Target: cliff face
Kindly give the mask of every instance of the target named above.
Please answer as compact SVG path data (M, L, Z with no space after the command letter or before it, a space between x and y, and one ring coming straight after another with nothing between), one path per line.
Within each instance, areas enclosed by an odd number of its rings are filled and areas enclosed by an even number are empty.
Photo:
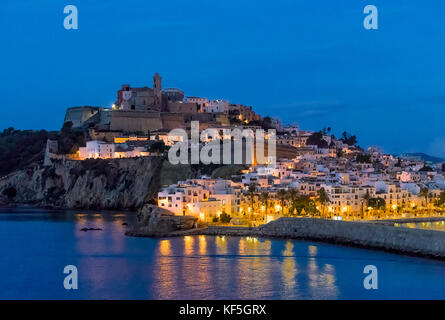
M153 205L145 205L138 213L138 222L131 229L126 232L126 235L132 236L153 237L161 237L168 236L177 231L182 231L197 228L198 224L198 218L191 216L176 216L166 210Z
M66 160L53 160L50 166L33 165L0 178L0 205L11 203L27 203L42 206L49 206L65 208L92 209L131 209L140 208L152 199L156 197L160 187L205 174L215 178L220 177L227 178L239 171L244 166L234 165L230 166L220 165L171 165L168 160L161 156L105 160L95 160L91 159L82 161Z
M52 206L68 208L101 209L138 208L153 198L159 187L159 182L163 161L162 157L147 157L143 158L104 160L68 161L54 161L53 165L46 167L39 166L18 171L4 179L0 181L0 195L7 189L16 189L16 195L8 201L19 203L29 203L44 206Z

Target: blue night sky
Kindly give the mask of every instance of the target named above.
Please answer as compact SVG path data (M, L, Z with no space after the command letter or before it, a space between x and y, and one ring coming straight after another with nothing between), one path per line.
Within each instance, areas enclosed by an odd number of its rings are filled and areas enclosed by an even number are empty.
M0 4L1 65L0 82L1 94L0 129L11 126L20 129L59 129L62 125L65 109L72 106L87 105L111 105L121 84L128 83L134 86L152 86L152 76L158 71L163 78L163 87L179 87L188 95L227 99L234 103L250 104L262 115L279 116L284 123L298 122L302 129L317 130L329 125L337 135L345 130L357 135L360 146L379 145L387 152L422 152L445 157L445 21L445 2L434 0L338 0L334 1L306 0L243 1L239 0L93 1L3 0ZM77 5L79 12L79 30L63 29L63 7L69 4ZM369 3L379 8L379 30L365 30L363 26L363 9Z

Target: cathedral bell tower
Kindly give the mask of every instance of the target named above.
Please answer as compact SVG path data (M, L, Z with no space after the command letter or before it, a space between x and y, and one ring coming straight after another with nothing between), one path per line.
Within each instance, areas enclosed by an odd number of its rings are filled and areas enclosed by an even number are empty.
M153 89L155 98L154 105L159 108L160 111L162 100L162 80L161 76L157 73L156 73L153 78Z

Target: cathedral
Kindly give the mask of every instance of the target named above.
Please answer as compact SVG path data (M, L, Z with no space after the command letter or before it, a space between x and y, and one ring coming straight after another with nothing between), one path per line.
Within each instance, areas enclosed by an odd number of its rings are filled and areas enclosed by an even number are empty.
M131 88L130 85L122 85L122 88L118 92L118 99L115 105L116 109L126 111L132 110L151 111L159 112L162 111L162 80L159 74L157 72L153 78L153 88L144 87L140 88Z
M184 94L181 90L174 88L168 88L162 91L162 78L157 72L153 78L153 88L145 87L134 88L127 84L122 85L121 89L117 92L117 100L111 108L83 106L79 107L68 108L65 117L65 122L70 121L74 127L83 127L94 128L101 131L144 132L159 130L170 130L176 128L188 127L192 120L198 121L215 126L227 126L229 122L227 114L220 110L210 110L210 112L200 109L198 103L191 101L184 101Z

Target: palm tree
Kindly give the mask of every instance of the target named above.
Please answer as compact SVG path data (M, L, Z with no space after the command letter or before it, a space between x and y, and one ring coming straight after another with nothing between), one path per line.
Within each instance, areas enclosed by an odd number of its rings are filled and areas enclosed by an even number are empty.
M293 212L294 211L296 202L298 199L299 194L297 190L295 189L291 189L287 191L288 198L289 202L289 212Z
M420 197L424 197L425 199L425 206L428 206L428 200L429 192L428 188L424 187L420 189L419 195Z
M438 201L438 205L440 206L445 205L445 191L442 191L440 194Z
M261 204L265 206L265 212L267 216L270 202L270 196L268 192L262 192L260 195L260 200Z
M362 218L364 218L364 207L363 209L364 205L367 209L369 206L369 204L371 197L370 193L369 195L369 190L367 190L366 193L363 198L362 207Z
M436 205L439 207L443 207L445 204L445 190L441 192L439 196L436 200ZM443 212L442 209L439 209L439 213L441 216Z
M322 216L325 216L325 206L331 202L327 193L325 189L322 186L318 192L318 200L320 203L322 207Z
M368 206L369 206L369 200L371 199L371 195L369 194L369 190L367 190L366 193L363 198L365 202L365 205Z
M276 197L279 202L281 206L281 214L284 215L284 207L288 198L288 194L286 190L282 189L280 189L277 193Z
M257 192L256 184L254 183L250 183L249 185L247 194L250 201L250 207L253 213L254 208L254 204L256 195L257 195L256 190Z

